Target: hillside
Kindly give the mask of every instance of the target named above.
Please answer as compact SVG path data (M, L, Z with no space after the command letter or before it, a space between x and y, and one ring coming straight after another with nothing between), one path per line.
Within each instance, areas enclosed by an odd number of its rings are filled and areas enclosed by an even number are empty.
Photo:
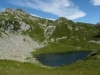
M41 18L33 16L32 16L28 13L20 9L15 9L7 8L5 11L1 12L0 13L0 48L0 59L8 59L22 61L22 62L27 61L26 58L32 58L32 56L30 52L32 52L36 50L38 47L38 49L42 47L45 48L46 46L49 51L48 46L49 45L53 45L55 48L57 45L58 44L62 44L59 47L61 46L62 49L62 45L67 45L64 47L67 51L67 47L69 50L69 46L72 50L73 48L75 49L79 48L80 49L89 49L96 50L100 49L99 44L97 44L89 42L90 40L95 41L93 36L95 36L99 34L99 30L97 26L95 25L90 24L86 23L76 22L76 23L63 17L61 17L54 21L52 20ZM52 51L55 49L51 50ZM54 43L56 44L53 44Z
M33 16L21 9L14 9L8 8L2 12L0 12L0 75L99 75L100 73L100 29L100 25L96 24L94 26L94 24L78 22L74 22L63 17L61 17L54 21L52 20L41 18L34 16ZM69 52L72 51L92 51L93 54L92 54L85 59L72 64L67 66L65 65L64 65L60 67L52 67L43 65L34 58L34 54L35 55L42 53L46 53L63 52Z

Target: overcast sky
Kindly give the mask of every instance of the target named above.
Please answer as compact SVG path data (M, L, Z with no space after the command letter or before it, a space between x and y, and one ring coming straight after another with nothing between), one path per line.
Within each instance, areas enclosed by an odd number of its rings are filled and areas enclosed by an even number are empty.
M56 19L60 17L64 17L68 19L72 20L76 22L76 21L80 22L95 23L100 22L100 0L0 0L0 11L1 11L7 8L14 8L12 9L20 8L24 10L32 15L38 16L50 19Z

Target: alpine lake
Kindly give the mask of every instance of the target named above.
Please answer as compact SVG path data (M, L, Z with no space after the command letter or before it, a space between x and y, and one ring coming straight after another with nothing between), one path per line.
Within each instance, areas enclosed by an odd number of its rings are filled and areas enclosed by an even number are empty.
M42 64L47 66L58 67L65 65L69 65L76 62L80 60L85 60L83 59L87 58L87 56L92 52L90 51L81 51L77 52L64 52L50 53L44 53L36 55L35 56L36 59Z

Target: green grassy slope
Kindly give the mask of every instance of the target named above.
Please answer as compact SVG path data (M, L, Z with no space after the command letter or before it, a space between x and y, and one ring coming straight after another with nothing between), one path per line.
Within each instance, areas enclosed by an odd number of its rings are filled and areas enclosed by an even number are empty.
M80 61L75 63L68 66L63 66L59 68L48 68L40 67L36 65L28 63L22 63L13 61L5 60L0 60L0 75L100 75L100 70L99 72L100 68L100 59L96 59L95 57L90 57L92 58L88 58L87 60Z
M45 19L32 16L28 14L18 14L18 16L16 13L12 14L7 12L2 12L0 15L0 35L2 38L2 33L6 33L3 30L3 28L8 22L14 26L13 31L15 31L20 30L20 26L19 22L22 21L31 27L27 30L21 31L22 33L22 35L28 35L33 39L37 41L42 43L45 41L47 41L48 44L42 48L38 49L34 52L32 52L33 56L35 54L43 53L60 52L77 51L89 51L98 52L98 54L91 56L84 60L80 61L77 62L67 66L65 65L64 65L59 68L49 68L41 67L38 65L30 63L23 63L15 61L5 60L0 60L0 75L100 75L100 55L99 50L100 52L100 45L98 44L88 42L91 40L97 40L99 39L92 37L97 35L100 33L99 29L100 31L99 27L91 24L78 22L76 23L75 23L72 21L62 17L54 21ZM48 39L45 35L50 32L45 32L46 30L49 26L55 26L55 29L51 35L50 35ZM17 11L19 11L22 13L25 11L19 10ZM51 39L54 39L54 41L51 41ZM18 18L16 18L16 14L17 16ZM4 24L1 22L5 22Z

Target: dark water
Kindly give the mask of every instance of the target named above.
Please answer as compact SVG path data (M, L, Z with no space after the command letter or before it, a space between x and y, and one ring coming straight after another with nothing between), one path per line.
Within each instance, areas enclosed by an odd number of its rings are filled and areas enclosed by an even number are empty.
M65 52L63 53L54 53L40 54L35 56L39 62L40 61L43 65L52 66L57 66L68 65L75 62L79 60L81 60L87 57L87 55L88 55L92 52L71 52L67 53Z

